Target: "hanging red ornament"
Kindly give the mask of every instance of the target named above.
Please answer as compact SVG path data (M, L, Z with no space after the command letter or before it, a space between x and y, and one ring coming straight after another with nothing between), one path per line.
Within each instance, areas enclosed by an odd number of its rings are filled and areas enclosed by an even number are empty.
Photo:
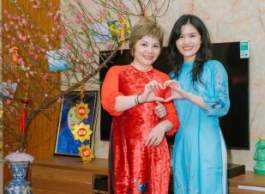
M27 116L27 108L29 101L28 99L24 99L20 102L24 105L23 106L20 117L19 122L19 131L23 134L27 133L26 132L26 128Z
M27 114L27 110L25 109L23 109L21 113L19 124L19 128L20 132L24 134L26 130L26 124Z

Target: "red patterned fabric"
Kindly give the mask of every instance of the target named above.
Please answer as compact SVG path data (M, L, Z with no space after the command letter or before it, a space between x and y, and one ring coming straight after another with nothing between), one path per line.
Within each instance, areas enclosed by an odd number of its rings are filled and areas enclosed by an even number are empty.
M142 193L151 194L168 194L169 179L170 171L170 157L167 143L165 137L160 145L148 147L144 145L144 140L150 131L160 120L154 113L156 102L143 103L123 112L118 112L114 110L115 98L120 95L135 95L141 93L144 89L144 85L151 80L156 80L162 83L168 79L167 75L154 69L147 72L142 72L129 65L123 66L113 66L108 72L103 83L102 90L102 105L113 116L111 138L109 158L110 162L110 178L109 183L110 189L109 193L122 194L138 194ZM174 127L168 134L173 134L179 126L179 122L177 116L173 103L165 103L168 113L165 119L169 120L173 123ZM169 95L167 90L160 90L155 94L164 98Z

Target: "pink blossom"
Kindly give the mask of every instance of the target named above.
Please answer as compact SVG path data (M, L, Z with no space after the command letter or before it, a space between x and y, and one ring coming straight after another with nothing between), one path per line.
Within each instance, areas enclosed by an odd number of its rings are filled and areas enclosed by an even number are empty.
M43 35L43 38L45 42L49 42L49 38L48 35Z
M12 100L8 99L7 98L4 102L5 105L10 105L12 102Z
M113 49L114 45L115 44L108 42L110 43L106 43L105 46L107 49Z
M75 22L78 24L82 23L84 19L84 17L82 13L77 13L75 17Z
M28 73L32 76L35 74L33 73L35 72L31 71Z
M54 16L53 20L56 22L57 21L59 21L60 17L60 12L58 10Z
M17 32L17 35L20 40L24 42L27 40L27 36L22 34L21 32Z
M63 100L62 99L60 96L57 100L57 103L59 103Z
M82 52L83 58L89 58L93 56L93 52L92 52L89 50L83 50Z
M65 46L66 50L70 50L74 47L70 44L66 43Z
M48 75L46 73L43 75L43 79L46 80L48 79Z
M4 14L7 15L8 13L8 12L5 8L4 10Z
M12 37L11 40L12 42L16 42L17 39L14 37Z
M5 31L9 31L9 27L8 24L5 23L4 25L4 29Z
M40 8L41 3L40 0L36 0L32 1L33 3L32 8L36 9Z
M53 16L53 12L49 11L48 11L47 15L50 17L52 17Z
M22 18L21 23L26 26L28 23L26 19L24 18Z
M18 64L21 65L25 65L25 62L22 57L19 57L18 60Z
M29 50L28 53L31 57L33 54L34 54L32 50Z

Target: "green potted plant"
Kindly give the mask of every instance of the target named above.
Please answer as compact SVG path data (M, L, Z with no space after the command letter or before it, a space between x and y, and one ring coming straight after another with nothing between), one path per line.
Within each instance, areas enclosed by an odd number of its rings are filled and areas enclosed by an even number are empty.
M256 148L255 150L254 159L256 162L254 166L254 172L257 174L265 175L265 135L264 135L260 137L259 138L259 139L256 144L255 148Z

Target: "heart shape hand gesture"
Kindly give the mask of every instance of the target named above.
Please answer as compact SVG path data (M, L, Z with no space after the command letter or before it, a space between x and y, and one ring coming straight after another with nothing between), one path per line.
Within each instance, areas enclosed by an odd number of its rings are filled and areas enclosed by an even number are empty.
M185 92L181 87L180 83L174 80L168 80L163 84L164 88L170 87L169 88L171 89L171 94L167 99L166 97L165 102L168 102L172 100L177 99L184 98Z
M161 97L159 97L155 95L155 91L158 89L163 89L163 85L157 81L155 80L150 81L148 84L145 85L144 91L139 97L139 103L148 102L156 101L160 101L162 102L165 100Z
M140 96L139 94L139 103L156 101L161 102L168 102L175 99L183 98L184 91L182 89L179 83L180 82L178 82L174 80L168 80L162 84L155 80L151 80L147 85L146 83L144 91ZM160 89L165 90L163 89L170 88L171 90L171 95L165 99L161 97L155 95L155 90Z

